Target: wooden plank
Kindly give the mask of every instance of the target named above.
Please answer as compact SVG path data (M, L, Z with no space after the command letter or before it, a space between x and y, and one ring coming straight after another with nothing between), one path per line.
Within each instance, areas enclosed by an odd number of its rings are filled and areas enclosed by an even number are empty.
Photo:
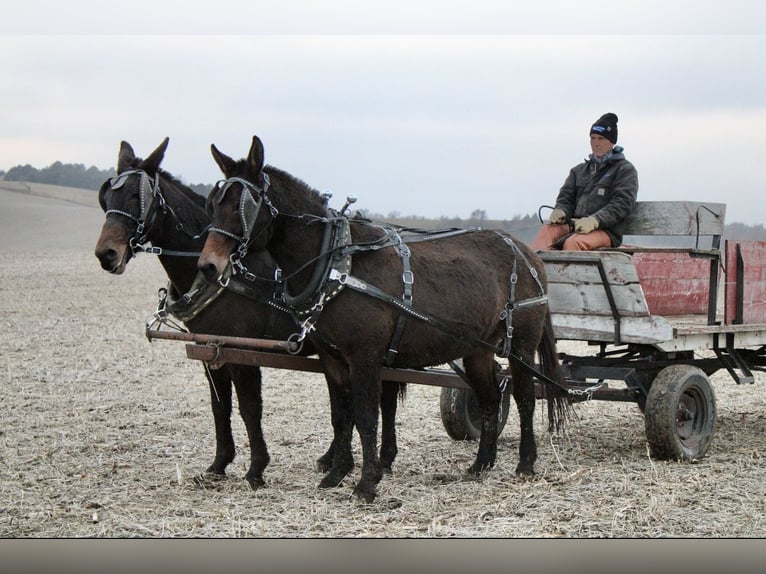
M726 275L724 285L724 323L734 325L736 317L738 265L737 264L737 245L741 253L744 266L744 275L742 307L742 324L756 324L766 322L766 242L758 241L739 241L727 240L725 246Z
M639 280L630 255L625 253L610 251L581 252L573 251L559 251L557 252L541 252L540 255L544 262L549 283L596 284L602 284L602 279L598 266L598 261L607 272L608 281L613 285L622 285L637 284Z
M319 373L323 373L319 359L312 357L279 354L243 349L237 349L225 347L212 347L208 345L186 344L186 352L188 358L219 364L229 363ZM386 381L458 388L468 388L467 384L455 373L450 370L434 368L421 370L409 369L398 369L383 367L382 372L382 379Z
M586 284L578 285L567 283L549 283L549 304L552 313L573 314L587 316L591 315L613 317L613 312L603 284L591 285ZM615 306L621 316L647 316L649 312L640 285L637 283L632 285L611 285Z
M673 328L670 322L661 316L625 317L620 317L620 336L618 341L616 335L616 322L608 317L604 316L589 316L557 313L552 315L552 320L556 339L612 343L618 344L625 343L648 344L655 344L667 341L673 337Z
M639 252L632 255L636 270L642 286L649 312L658 315L669 316L706 313L710 293L710 260L691 257L686 253L655 253Z
M696 236L723 235L726 205L722 203L717 203L682 201L658 201L642 202L638 201L630 216L626 220L625 235L676 236Z
M600 251L594 252L579 252L544 252L540 254L545 264L549 288L549 303L553 314L571 314L585 316L604 316L610 318L617 312L620 316L629 317L648 316L649 312L647 308L642 290L631 256L624 253Z
M712 333L703 328L698 331L694 329L686 329L684 333L676 332L673 337L665 343L656 344L657 348L667 352L692 350L693 351L712 350L724 344L721 335L727 332L724 325L718 325L718 332ZM733 349L742 349L748 347L760 347L766 343L766 325L759 325L755 329L747 331L736 331L731 333Z

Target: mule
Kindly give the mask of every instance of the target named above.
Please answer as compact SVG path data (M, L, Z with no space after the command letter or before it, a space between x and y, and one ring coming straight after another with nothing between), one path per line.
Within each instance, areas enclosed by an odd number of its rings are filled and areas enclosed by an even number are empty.
M351 436L355 425L362 445L363 467L353 493L360 501L373 502L382 473L376 450L377 421L376 406L381 394L381 367L422 368L460 359L481 411L482 426L476 459L466 472L476 476L493 466L496 461L498 414L501 397L494 368L495 355L509 357L514 399L520 416L519 475L532 475L537 454L533 425L535 403L534 372L545 377L551 428L563 425L570 404L563 382L547 301L545 268L538 255L505 232L489 230L458 230L432 238L357 218L329 209L318 192L287 172L264 163L264 147L255 135L246 159L234 160L211 145L212 155L226 179L215 186L208 196L208 207L213 213L212 225L197 265L210 281L221 275L231 259L252 252L269 251L285 274L284 301L297 311L303 311L302 335L314 343L326 373L332 373L331 380L349 382L352 402L332 405L333 426L343 439L334 453L333 465L318 486L337 486L351 467ZM537 352L543 373L530 366Z
M132 257L139 251L159 252L159 260L168 276L171 300L179 301L182 294L215 288L197 280L197 261L210 221L210 215L205 209L205 199L160 167L170 140L166 138L145 160L136 156L131 145L122 141L118 155L117 176L105 182L99 191L99 200L106 217L94 251L103 269L115 274L122 274ZM206 305L184 314L186 327L192 332L243 337L285 339L296 332L296 323L289 313L272 305L276 264L266 251L249 257L245 261L254 277L244 295L224 289ZM261 424L263 409L261 387L263 374L258 366L227 364L214 370L205 366L204 372L209 384L216 439L215 457L206 472L215 477L225 476L226 467L234 460L236 451L231 429L232 383L236 389L240 413L250 442L250 465L245 478L254 490L264 485L263 473L270 459ZM397 405L397 393L404 394L404 388L390 382L382 399L383 431L381 457L389 471L396 455L396 440L393 422ZM330 469L335 441L315 463L321 472ZM314 354L310 341L300 352L305 355Z

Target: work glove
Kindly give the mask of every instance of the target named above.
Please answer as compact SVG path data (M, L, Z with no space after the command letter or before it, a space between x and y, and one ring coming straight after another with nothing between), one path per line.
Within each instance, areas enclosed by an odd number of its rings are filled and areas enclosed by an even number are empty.
M573 220L575 232L585 234L594 231L599 228L599 223L597 219L593 216L586 217Z
M549 224L561 224L565 223L567 219L567 215L564 210L559 208L552 209L549 219Z

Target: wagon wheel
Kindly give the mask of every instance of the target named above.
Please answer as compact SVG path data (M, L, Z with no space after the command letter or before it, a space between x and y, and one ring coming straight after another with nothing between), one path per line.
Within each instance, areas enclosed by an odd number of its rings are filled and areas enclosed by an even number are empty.
M440 411L443 424L449 436L455 440L479 440L481 433L481 418L475 394L471 389L448 388L444 387L441 392L440 399ZM507 381L501 399L498 426L498 436L500 435L506 423L508 417L512 387L510 376ZM495 362L495 372L498 373L502 368L499 363Z
M443 424L449 436L455 440L479 440L481 433L481 418L474 391L470 389L444 387L441 392L440 399L440 411ZM508 385L501 398L498 426L498 437L501 433L508 418L511 394L510 384Z
M660 459L672 459L689 462L702 458L705 454L713 436L717 414L715 394L706 374L698 368L690 365L673 365L662 369L652 383L646 400L645 415L645 423L646 435L652 457Z

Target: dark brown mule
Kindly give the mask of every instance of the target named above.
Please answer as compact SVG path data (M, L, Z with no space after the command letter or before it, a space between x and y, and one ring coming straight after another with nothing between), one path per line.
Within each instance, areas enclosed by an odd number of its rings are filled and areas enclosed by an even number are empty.
M210 214L203 208L206 200L159 167L169 142L167 138L145 159L137 158L130 144L122 141L118 157L118 176L106 182L101 188L99 198L106 217L95 251L104 270L121 275L134 253L142 250L145 242L162 249L159 259L169 278L171 291L177 296L188 292L197 274L197 261L210 221ZM264 485L263 472L270 459L261 426L262 411L261 372L259 367L229 364L217 369L204 369L209 383L216 436L216 455L207 472L221 477L236 455L231 425L232 382L236 389L240 411L250 442L250 467L245 477L253 489ZM263 302L272 297L274 285L271 281L255 280L250 286L254 299L224 290L216 299L185 324L189 331L216 335L284 339L298 330L290 315ZM380 456L390 468L396 454L394 423L398 385L390 383L381 406L386 433ZM259 278L273 278L276 266L267 252L245 258L250 271ZM317 462L318 469L325 471L330 468L336 441ZM303 347L302 354L313 354L310 344Z
M396 229L357 219L349 219L328 209L321 195L301 181L272 166L264 166L263 143L255 136L247 158L236 161L211 146L213 156L227 179L212 190L207 203L213 211L212 226L199 261L200 270L212 279L221 274L234 254L267 249L281 267L286 279L286 300L309 301L303 332L317 346L325 373L336 373L332 380L350 381L352 402L340 411L333 405L333 425L343 438L342 448L336 449L334 465L319 486L337 486L350 468L352 426L356 424L363 450L362 475L353 492L363 501L373 501L382 474L376 451L376 407L381 391L381 368L388 356L393 367L422 368L461 358L482 413L482 428L476 460L467 471L475 475L493 466L496 458L498 414L501 392L496 382L494 357L509 342L512 355L530 366L537 352L549 382L562 383L545 291L546 279L543 264L533 251L504 233L469 229L439 239L404 242ZM517 473L531 475L537 455L533 426L535 393L532 374L517 360L510 361L514 397L520 414L521 433ZM554 385L548 387L550 423L558 425L569 404L561 387ZM350 240L328 241L329 228L343 229L344 221L350 223ZM336 257L332 262L323 250ZM352 254L350 263L342 254Z

